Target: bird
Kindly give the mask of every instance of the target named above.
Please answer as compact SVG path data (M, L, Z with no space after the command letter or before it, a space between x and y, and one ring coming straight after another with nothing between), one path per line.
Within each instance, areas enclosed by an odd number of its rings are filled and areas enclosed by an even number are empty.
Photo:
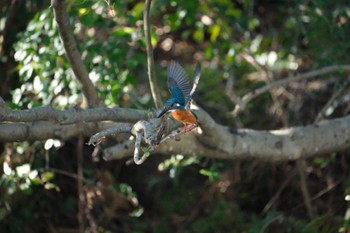
M162 111L158 116L159 119L169 111L174 119L180 122L184 125L184 134L187 130L187 125L190 125L189 131L190 130L199 125L198 117L196 115L190 108L192 97L198 85L200 77L201 67L200 63L197 64L194 74L194 82L191 90L190 83L187 75L183 67L177 62L171 61L168 66L167 73L167 85L169 90L171 94L171 98L167 100Z

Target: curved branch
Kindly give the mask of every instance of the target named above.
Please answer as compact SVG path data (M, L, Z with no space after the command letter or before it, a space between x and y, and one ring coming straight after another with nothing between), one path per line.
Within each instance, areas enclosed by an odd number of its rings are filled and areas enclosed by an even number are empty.
M119 127L109 128L100 132L97 133L90 137L90 139L88 143L86 144L91 145L95 146L102 142L103 139L107 136L116 134L121 133L131 133L132 127L130 126L126 126L124 127Z
M183 154L191 156L201 156L224 159L242 159L251 158L262 159L272 161L280 161L295 160L340 151L350 147L350 116L340 118L327 121L323 121L317 124L301 127L293 127L284 129L268 131L262 131L247 129L240 129L236 130L216 123L207 113L201 110L197 110L197 114L201 123L201 130L197 130L197 133L189 133L181 137L181 141L168 140L160 145L154 152L162 154ZM119 147L118 149L110 148L110 152L122 153L123 149ZM123 156L132 156L128 147L129 153L124 153ZM112 154L110 158L114 158Z
M189 155L205 156L217 158L233 159L242 158L254 158L277 161L295 160L329 153L343 150L350 147L350 116L334 119L303 127L293 127L284 129L268 131L262 131L246 129L235 130L215 123L207 113L201 111L198 115L200 122L207 122L203 124L204 135L200 135L188 134L186 139L177 144L168 142L161 145L159 149L160 153L183 153L183 148L185 148ZM206 134L210 131L210 135ZM167 148L172 148L171 151Z
M81 135L85 136L89 136L98 132L105 129L112 127L125 127L125 124L117 123L80 123L69 125L60 125L62 124L46 121L38 121L30 123L0 123L0 142L16 142L25 141L42 140L46 140L51 138L55 138L63 140L67 140L76 136Z
M139 165L143 163L146 159L147 157L148 156L144 153L141 158L140 157L141 146L142 138L142 132L136 132L135 146L134 155L134 160L135 164Z
M160 122L160 119L156 118L155 119L151 119L148 121L142 120L138 122L133 126L132 131L136 138L135 140L134 159L135 164L139 165L143 163L146 159L148 155L148 153L144 153L140 159L140 155L142 138L144 139L147 144L153 146L156 140L157 136L156 130Z
M150 23L150 18L149 14L151 5L151 0L145 0L144 19L144 28L146 43L147 57L148 71L148 75L150 87L152 95L155 105L157 109L161 109L162 107L162 102L160 97L156 80L154 63L153 50L151 42Z
M66 11L65 0L51 0L51 4L53 8L54 14L55 19L58 25L58 30L64 46L66 54L71 65L73 71L78 80L82 86L82 90L87 100L89 107L94 107L99 105L99 101L98 97L97 92L90 79L88 73L80 55L74 38L69 24L69 19L68 15Z
M25 110L14 110L7 108L6 104L3 102L0 96L0 122L22 122L45 121L59 122L61 124L71 124L75 123L84 122L113 121L126 122L134 123L141 119L147 119L147 112L143 110L130 109L124 108L112 108L100 107L96 108L86 109L73 108L65 110L60 110L56 109L51 106L46 106Z
M201 123L201 129L195 133L191 132L181 137L181 141L168 140L162 143L155 150L155 152L166 154L183 154L195 156L204 156L216 158L234 159L243 158L254 158L278 161L279 160L293 160L325 154L342 150L350 146L350 116L334 119L303 127L293 127L284 129L268 131L262 131L247 129L240 129L236 130L216 123L205 111L196 109L196 112ZM64 140L81 134L87 136L91 135L107 128L117 127L120 128L125 127L125 124L108 123L81 123L66 125L49 121L35 121L30 123L6 123L0 124L0 141L14 141L45 140L51 138L58 138ZM146 143L152 146L152 143L157 142L160 119L156 118L152 118L142 123L142 121L132 127L131 131L135 136L137 131L142 132ZM128 146L119 145L114 148L109 148L105 152L109 154L107 159L111 159L115 156L114 152L124 156L132 156L133 146L128 142ZM89 110L82 110L86 115L88 120ZM21 111L33 111L31 110L18 110ZM0 100L0 106L4 105ZM145 126L143 130L142 125Z
M253 99L258 96L276 87L284 86L291 82L300 81L300 80L313 78L317 76L323 75L325 74L343 70L347 72L350 72L350 65L333 65L331 66L325 67L320 69L311 71L306 73L288 77L288 78L275 81L246 94L241 98L231 98L231 100L235 102L236 106L232 113L233 116L235 116L243 110L244 110L246 105Z

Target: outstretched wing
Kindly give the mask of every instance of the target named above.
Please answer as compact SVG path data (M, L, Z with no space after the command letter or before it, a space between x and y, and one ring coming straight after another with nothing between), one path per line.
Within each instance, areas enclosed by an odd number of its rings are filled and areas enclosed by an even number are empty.
M177 63L178 62L171 61L168 67L168 73L167 84L173 98L175 98L180 105L184 106L186 102L185 103L185 99L190 93L190 85L189 80L185 71L182 66Z
M189 109L190 107L192 95L193 95L199 83L201 70L201 64L198 62L196 66L196 68L194 74L194 81L192 89L189 94L190 95L186 96L185 106Z

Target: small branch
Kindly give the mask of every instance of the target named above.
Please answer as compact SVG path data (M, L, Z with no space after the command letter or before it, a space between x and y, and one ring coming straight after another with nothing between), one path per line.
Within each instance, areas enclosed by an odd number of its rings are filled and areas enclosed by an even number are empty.
M335 100L339 98L339 97L343 92L346 88L348 83L347 83L345 84L344 84L335 92L324 106L321 111L317 114L315 121L316 122L320 121L321 120L325 117L326 112L329 108L330 106L334 104Z
M98 106L100 102L98 98L97 92L90 79L88 73L80 55L72 32L69 23L69 17L66 11L65 0L51 0L51 4L53 8L54 14L55 19L58 25L58 30L64 46L66 54L71 65L73 71L76 77L82 86L82 90L87 100L89 107L94 107Z
M234 83L235 79L234 76L230 76L227 81L225 90L226 94L232 102L236 104L239 108L240 109L244 109L246 103L242 103L242 100L235 94L234 89Z
M154 63L153 50L151 42L150 23L150 16L149 16L151 4L151 0L145 0L144 19L144 28L146 43L147 57L148 71L148 75L150 87L152 95L155 105L157 109L161 109L162 107L162 102L160 97L156 80Z
M46 167L48 168L39 169L40 172L45 172L47 171L62 175L75 179L81 179L74 173L73 173L63 170L50 167Z
M316 216L315 215L313 208L311 204L310 195L308 188L306 174L305 176L304 169L306 165L305 160L297 160L296 163L297 163L297 167L300 178L300 185L304 202L304 203L306 207L309 218L312 219Z
M156 142L157 133L156 135L156 129L160 122L160 119L156 118L155 119L151 119L147 121L143 120L139 121L131 127L122 127L110 128L95 134L90 139L88 143L89 145L93 145L95 146L99 144L105 137L113 134L122 133L131 133L136 137L135 141L134 158L134 162L139 165L143 163L148 156L145 152L140 159L141 145L142 139L144 139L146 143L153 146ZM105 159L109 160L110 154L109 152L105 150ZM128 146L121 149L127 149L131 146ZM116 146L119 147L119 145Z
M79 179L77 179L77 183L78 203L78 211L77 220L78 218L79 231L80 233L84 233L85 226L84 222L85 218L84 209L86 200L85 199L84 188L83 179L84 181L83 170L83 147L84 145L83 140L83 136L79 136L77 146L77 177L79 177Z
M238 115L240 112L244 110L248 102L249 102L256 97L274 88L287 85L288 83L293 82L299 81L304 79L305 80L329 73L337 71L343 70L347 72L350 72L350 65L333 65L331 66L325 67L318 70L315 70L302 74L288 77L288 78L275 81L268 84L251 92L248 93L241 98L240 97L240 102L239 106L238 103L235 108L231 114L234 116Z
M264 214L266 214L271 208L275 203L276 201L279 197L283 191L292 180L296 174L295 170L290 174L289 174L275 194L265 206L262 211L261 213Z
M102 142L104 138L110 135L113 135L121 133L131 133L132 127L127 127L127 126L125 127L121 127L109 128L100 132L97 133L90 137L90 139L88 143L86 144L96 146Z

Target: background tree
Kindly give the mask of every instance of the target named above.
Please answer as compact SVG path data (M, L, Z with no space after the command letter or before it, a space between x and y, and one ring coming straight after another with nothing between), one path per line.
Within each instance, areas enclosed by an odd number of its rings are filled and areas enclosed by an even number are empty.
M347 206L348 148L350 144L349 91L349 62L348 49L350 8L345 1L292 1L288 2L252 1L154 1L150 13L151 24L149 40L145 40L143 14L149 2L119 1L71 1L53 0L50 8L42 3L31 4L15 1L1 7L2 28L1 59L3 72L0 105L0 132L3 172L1 179L1 203L0 216L2 228L9 232L66 232L70 231L89 232L145 232L223 232L346 232L348 228ZM157 128L159 122L153 119L156 105L159 109L159 93L164 99L168 95L165 84L167 60L176 59L192 73L197 61L202 62L202 76L195 100L200 107L197 111L202 125L201 130L181 136L181 141L169 140L160 144L142 166L124 164L134 152L134 140L130 138L130 133L137 135L135 127L143 120L144 126ZM107 139L95 149L85 144L93 134L107 128L119 133ZM147 79L147 67L156 74L160 92L155 88L149 89L149 83L154 84L155 78ZM155 66L146 59L146 46L149 52L151 44L154 48ZM19 6L24 17L14 13Z

